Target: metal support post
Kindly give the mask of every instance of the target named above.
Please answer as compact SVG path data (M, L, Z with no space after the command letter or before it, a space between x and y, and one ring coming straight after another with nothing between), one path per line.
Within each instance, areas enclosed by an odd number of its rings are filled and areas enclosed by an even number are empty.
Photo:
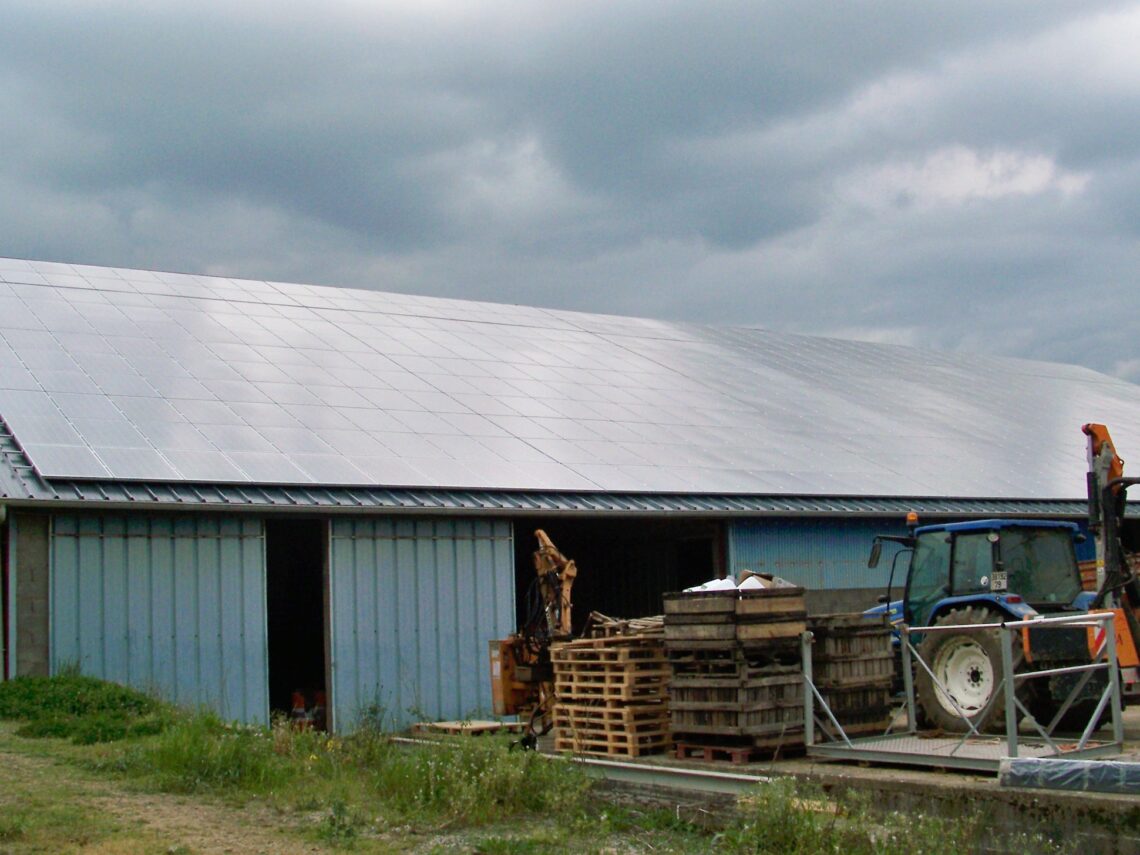
M1120 671L1117 659L1115 617L1111 614L1105 616L1105 621L1103 625L1106 636L1106 649L1109 674L1110 702L1112 706L1112 723L1113 741L1119 745L1123 745L1123 730Z
M1008 746L1008 756L1015 759L1018 755L1016 700L1016 688L1013 673L1013 667L1011 645L1013 641L1012 633L1016 631L1003 628L1000 632L1003 679L1005 702L1006 730Z
M917 721L913 680L913 670L911 658L909 627L904 623L899 625L902 665L902 672L908 720L908 733L913 734L917 732Z
M806 747L815 744L814 733L814 691L811 647L814 635L809 631L801 633L801 650L802 668L804 683L804 737Z

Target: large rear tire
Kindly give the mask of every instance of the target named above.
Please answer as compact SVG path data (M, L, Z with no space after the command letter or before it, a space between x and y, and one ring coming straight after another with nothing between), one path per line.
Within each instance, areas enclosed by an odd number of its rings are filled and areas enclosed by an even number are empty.
M945 691L936 684L926 669L919 666L915 678L916 701L929 725L949 732L967 732L967 720L982 732L1003 732L1005 727L1002 653L1003 633L996 629L957 632L927 633L919 648L919 653ZM970 606L950 610L936 620L935 625L941 626L998 623L1004 619L1002 615L984 607ZM1020 644L1010 643L1014 672L1020 666L1023 656Z

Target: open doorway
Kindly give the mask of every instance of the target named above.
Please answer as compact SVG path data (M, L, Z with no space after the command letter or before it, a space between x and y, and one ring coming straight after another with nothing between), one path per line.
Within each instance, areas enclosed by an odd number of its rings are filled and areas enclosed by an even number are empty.
M315 726L324 727L327 704L326 639L326 587L327 526L324 520L283 519L266 521L266 550L269 695L271 714L294 715L298 694L304 698L304 708Z
M534 530L542 528L566 557L575 561L579 571L573 588L572 631L580 632L590 612L597 611L614 618L633 618L662 614L663 594L699 584L723 573L725 567L724 526L718 521L696 520L612 520L560 517L556 518L521 518L514 521L517 619L522 626L528 609L528 593L535 575L532 555L537 546Z

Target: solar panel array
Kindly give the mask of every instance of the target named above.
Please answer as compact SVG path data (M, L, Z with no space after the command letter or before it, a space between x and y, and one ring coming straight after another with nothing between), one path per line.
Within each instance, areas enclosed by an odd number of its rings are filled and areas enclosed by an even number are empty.
M1121 450L1140 446L1140 387L1077 367L951 354L737 328L719 328L369 291L179 274L0 259L0 413L37 469L46 478L636 492L1063 498L1083 495L1084 445L1079 429L1084 421L1108 422Z

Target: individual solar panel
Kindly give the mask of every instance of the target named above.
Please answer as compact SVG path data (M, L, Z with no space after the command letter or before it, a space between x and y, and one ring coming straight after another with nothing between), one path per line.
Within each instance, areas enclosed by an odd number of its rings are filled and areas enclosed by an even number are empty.
M240 468L247 480L264 483L279 484L295 484L314 483L314 478L299 468L287 455L280 453L230 452L228 458Z
M370 477L356 467L346 458L337 454L320 455L316 454L297 454L291 456L290 460L303 470L315 483L342 485L365 485L371 483Z
M116 479L133 480L159 480L163 481L178 480L181 474L161 455L152 449L138 448L103 447L95 446L94 450Z
M98 458L93 450L87 446L64 445L55 445L44 442L34 442L30 453L32 464L40 474L46 477L66 473L68 477L81 478L105 478L110 476L111 472Z

